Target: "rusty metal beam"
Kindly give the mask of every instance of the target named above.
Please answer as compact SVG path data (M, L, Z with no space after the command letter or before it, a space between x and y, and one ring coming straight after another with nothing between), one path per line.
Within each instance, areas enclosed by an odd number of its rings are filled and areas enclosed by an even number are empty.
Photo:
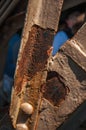
M58 17L60 15L62 4L63 1L59 0L58 1L52 0L46 0L48 1L42 0L38 0L36 1L32 0L30 1L29 1L25 24L23 34L19 56L17 63L17 67L16 69L14 86L12 94L12 98L11 105L10 114L12 118L13 122L13 126L18 129L20 128L22 129L39 130L43 129L44 130L50 129L48 130L56 130L62 123L68 119L73 112L86 100L86 87L85 89L86 83L86 64L85 60L86 58L85 43L86 39L85 37L86 25L83 26L74 37L74 38L67 42L61 49L61 50L56 56L48 58L47 51L48 47L52 44L52 40L54 33L57 29L57 25L59 20ZM24 103L27 103L26 108ZM23 108L23 110L21 106L25 106ZM25 113L29 113L30 114L25 114ZM45 11L44 9L46 9L46 13Z
M45 82L45 79L47 71L45 69L45 65L46 67L48 57L47 53L47 49L49 48L52 43L54 32L57 31L58 24L62 6L63 2L63 0L29 0L26 17L24 29L21 44L21 46L17 63L17 66L15 75L15 79L12 97L11 105L10 114L13 120L13 123L14 127L19 127L19 124L23 123L23 125L21 129L28 127L28 129L33 130L37 129L38 120L39 116L39 110L38 110L41 104L42 96L40 90L41 85ZM29 103L33 106L34 110L34 111L31 117L31 115L25 115L25 114L21 109L21 104L25 102ZM26 124L27 126L24 125Z
M67 42L62 48L62 49L64 52L66 54L74 60L82 69L86 71L86 35L85 37L86 31L86 22L77 33L74 37L74 38Z
M57 75L55 74L55 78L59 78L59 83L56 79L57 83L57 85L56 85L55 81L51 82L51 86L48 88L49 90L47 90L48 85L46 82L45 89L45 94L43 95L43 99L41 104L39 117L38 126L37 130L41 130L41 128L47 130L47 129L52 130L60 129L58 127L64 123L70 116L74 111L78 109L78 108L86 99L86 56L81 54L83 53L86 54L85 47L85 40L86 42L85 33L85 24L78 32L74 37L74 38L69 41L64 45L63 46L60 51L57 55L53 57L48 60L48 69L53 75L53 72L58 74ZM76 127L79 127L79 122L76 116L75 120L78 122L75 125L74 123L74 127L70 127L76 129ZM65 88L65 92L64 99L62 99L63 95L63 94L60 93L59 86L62 90L61 93ZM80 115L79 115L81 118L81 123L86 118ZM58 102L58 98L56 98L54 97L60 96L61 97L59 101L61 102ZM54 91L53 97L54 99L51 98L52 92ZM51 88L53 84L53 91L51 92L50 90ZM64 129L65 128L66 130L67 125L65 126L64 124L64 127L60 127ZM63 90L60 84L59 84L60 81L64 89ZM78 49L79 48L83 48L82 51L82 53L80 49ZM75 40L75 43L75 44L71 42ZM51 76L51 81L52 81L53 78ZM85 108L83 108L85 114ZM58 86L58 90L57 92L57 87L55 87ZM56 100L57 104L54 103ZM76 42L75 38L76 39L78 40ZM82 42L81 38L82 39L84 40ZM78 46L78 47L77 49L76 44ZM56 91L57 93L57 95L56 96ZM83 36L82 34L83 32ZM55 92L54 90L55 88ZM48 95L47 93L48 91ZM81 41L81 44L80 42ZM45 96L46 95L48 96ZM82 108L81 109L82 111ZM70 123L70 120L69 121ZM78 45L77 44L78 43Z

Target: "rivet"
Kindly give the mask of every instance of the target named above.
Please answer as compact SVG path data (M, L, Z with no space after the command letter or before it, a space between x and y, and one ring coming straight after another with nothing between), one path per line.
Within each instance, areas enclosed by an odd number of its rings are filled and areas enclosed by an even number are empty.
M26 124L20 123L22 124L17 124L16 126L16 130L28 130L28 128Z
M21 109L27 114L31 115L33 112L33 106L31 104L27 103L22 103L21 105Z

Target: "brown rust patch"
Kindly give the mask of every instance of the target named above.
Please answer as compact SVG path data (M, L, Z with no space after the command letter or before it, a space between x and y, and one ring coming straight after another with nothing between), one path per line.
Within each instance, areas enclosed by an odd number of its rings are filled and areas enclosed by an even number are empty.
M47 51L52 43L52 39L53 39L54 32L48 29L43 29L35 25L34 25L31 30L31 32L29 32L29 38L22 53L22 57L18 63L18 67L15 80L15 86L14 84L17 94L21 92L22 88L22 81L24 80L24 76L26 81L27 83L27 80L31 80L32 77L38 72L42 71L44 68L48 58Z
M59 75L55 72L49 72L47 79L46 84L43 85L42 88L43 97L49 101L52 105L57 106L61 103L60 102L64 100L66 95L67 95L67 91L68 93L67 88L64 84L63 84L59 77Z
M54 33L55 32L49 29L43 29L35 25L34 25L29 33L29 37L27 42L23 49L21 51L22 54L20 55L22 56L19 60L18 62L18 66L16 74L14 86L15 86L15 91L18 97L18 94L21 101L21 103L26 102L30 103L33 106L34 110L34 111L31 117L28 119L28 117L25 117L25 116L21 109L19 109L19 111L17 119L17 123L23 122L26 122L28 120L28 124L32 124L31 125L27 125L31 127L30 129L32 129L33 126L34 128L34 123L38 122L35 120L38 114L38 110L41 102L42 94L40 91L40 86L41 88L44 73L45 65L46 67L48 57L47 52L52 43ZM25 118L22 118L23 117Z

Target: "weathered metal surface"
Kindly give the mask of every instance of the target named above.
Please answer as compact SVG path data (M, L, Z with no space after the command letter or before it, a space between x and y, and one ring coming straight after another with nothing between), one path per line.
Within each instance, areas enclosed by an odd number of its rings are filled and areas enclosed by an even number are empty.
M51 39L48 38L50 37L52 38L53 33L52 31L44 30L40 28L37 26L33 26L31 31L30 36L23 52L22 58L19 62L18 60L18 68L17 68L14 86L15 86L14 90L15 90L13 97L12 106L14 105L14 107L11 108L11 114L14 115L14 119L16 118L15 115L17 115L18 107L20 107L19 104L20 103L27 102L31 103L35 110L37 109L38 103L37 103L40 98L40 89L42 74L44 72L40 72L44 69L48 56L47 55L48 44L47 43L51 44ZM18 122L17 123L23 122L21 121L23 115L24 117L24 113L20 112L19 115L18 119L17 117ZM17 103L17 107L16 108L17 110L15 110L15 106ZM14 101L14 98L16 95L16 99ZM45 44L47 45L45 48ZM29 82L28 84L26 83ZM47 38L46 36L47 34ZM16 101L17 98L17 102ZM34 113L36 113L35 111ZM35 119L36 117L33 119Z
M79 46L82 48L80 49L84 49L83 50L86 54L86 34L85 36L86 30L86 21L84 24L74 37L75 42L77 39L79 44L80 42Z
M63 0L39 0L33 1L35 0L29 0L29 6L28 10L29 14L27 18L28 20L28 22L29 28L27 29L31 30L31 27L36 24L37 25L45 29L49 28L54 30L57 31L58 23L57 21L59 21L59 15L60 17L59 13L60 14L63 2Z
M42 87L41 85L41 91L43 95L43 97L49 101L53 106L59 106L60 103L62 103L60 102L64 100L68 92L68 88L66 88L65 84L63 82L62 83L60 79L61 77L54 71L50 72L48 72L46 81L45 85L44 83Z
M80 67L86 71L86 35L85 37L86 31L86 23L85 23L74 37L73 39L67 42L64 46L63 48L62 46L62 50L65 51L63 52L72 58Z
M63 88L64 86L65 90L68 90L66 94L65 92L65 96L64 101L63 99L61 103L57 102L57 105L52 105L51 98L51 94L47 99L44 94L43 96L43 100L42 100L40 109L38 125L37 130L41 130L41 128L45 130L49 129L50 130L54 130L58 129L59 126L65 122L63 121L67 122L66 121L75 110L77 110L78 106L80 106L86 99L86 70L85 72L86 67L86 66L84 66L85 69L83 69L83 66L80 62L82 60L82 56L81 51L80 53L78 49L73 46L71 41L75 39L77 36L77 42L80 41L81 34L82 34L80 30L77 35L71 40L69 41L64 45L63 46L60 52L55 56L49 59L48 64L48 70L52 73L53 71L56 72L60 79L59 81L63 83ZM75 119L77 122L75 126L75 127L70 127L75 129L72 130L76 130L76 126L77 127L79 128L79 123L77 120L77 116ZM80 115L81 119L81 123L84 119L84 117ZM85 41L85 36L84 38L85 32L84 30L83 35L84 33L83 37ZM67 124L65 127L61 127L63 128L62 130L66 129ZM85 58L83 54L83 60L85 61L86 58ZM53 89L54 87L55 80L52 85L53 85ZM77 62L75 62L75 56L77 60ZM86 54L86 51L85 53L83 49L82 52ZM77 52L78 50L78 54L77 56ZM59 84L59 83L57 84L61 87ZM86 61L85 64L83 64L86 65ZM85 109L84 107L83 111ZM68 47L71 46L70 48ZM75 54L74 56L72 55ZM54 99L53 102L54 104ZM65 53L66 51L66 55ZM65 48L67 49L64 49ZM73 53L74 52L76 53ZM59 87L58 88L59 90ZM55 96L55 93L54 94Z
M70 117L69 115L74 112L77 108L82 103L86 100L86 87L85 89L86 83L86 68L85 55L86 53L84 47L85 49L85 31L86 25L84 25L74 38L66 43L61 49L61 51L54 57L50 57L47 65L48 54L47 56L47 51L49 47L52 43L52 40L54 33L57 29L58 21L59 21L58 17L59 17L63 1L59 0L58 1L52 0L43 1L45 0L38 1L40 0L35 1L31 0L33 1L30 1L27 13L23 34L20 51L16 69L14 86L12 94L12 98L10 114L12 118L14 127L19 126L19 124L24 124L22 125L31 130L54 130L58 129L59 126ZM21 107L21 104L26 102L32 105L33 109L32 116L31 114L29 115L24 112ZM44 7L46 8L46 12L45 13ZM28 109L27 105L25 109ZM53 3L51 7L51 2ZM50 76L50 73L52 75L54 76ZM49 71L48 73L46 72ZM76 126L74 129L75 130Z
M48 72L45 69L47 62L48 57L47 52L48 49L52 43L54 32L55 31L57 30L57 26L59 21L59 18L63 1L64 0L56 0L58 1L52 0L46 0L48 1L43 0L39 0L33 1L35 0L30 0L28 6L28 7L25 24L23 34L20 51L19 54L15 76L14 88L13 90L11 106L10 114L13 120L13 124L15 128L16 126L16 124L25 123L28 125L28 129L32 130L33 129L37 129L39 109L41 102L42 98L42 94L40 91L40 89L41 85L45 83L46 72ZM20 107L22 103L24 103L25 102L29 103L33 106L34 110L32 116L27 115L22 111ZM45 9L46 7L46 11Z
M69 130L85 130L86 128L86 100L84 103L79 106L81 107L78 107L76 111L70 116L69 120L68 120L58 129L61 130L66 130L64 129Z

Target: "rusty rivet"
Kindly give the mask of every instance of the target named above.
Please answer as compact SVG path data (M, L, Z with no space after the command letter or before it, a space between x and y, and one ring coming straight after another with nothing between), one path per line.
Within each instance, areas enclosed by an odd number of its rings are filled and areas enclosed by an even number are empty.
M31 115L33 112L33 106L31 104L27 103L22 103L21 105L21 109L27 114Z
M17 124L16 126L16 130L28 130L28 128L26 124L22 123L21 124Z

